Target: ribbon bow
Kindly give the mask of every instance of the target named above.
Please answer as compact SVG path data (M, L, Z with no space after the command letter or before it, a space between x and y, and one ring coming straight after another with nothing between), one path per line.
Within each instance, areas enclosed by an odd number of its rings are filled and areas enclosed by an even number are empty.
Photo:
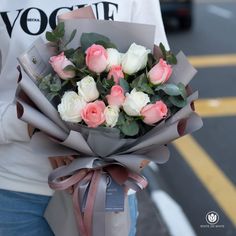
M88 161L83 162L81 158L78 158L73 160L70 164L55 169L49 176L48 181L51 188L55 190L65 190L72 187L74 191L72 197L77 226L79 232L81 236L92 236L92 231L96 231L96 235L105 235L105 203L106 199L107 181L108 175L121 186L137 191L143 189L147 186L147 180L142 176L130 170L117 162L107 163L96 158L84 158ZM99 224L99 229L100 234L92 227L94 218L93 217L95 211L100 211ZM88 167L88 162L90 162L91 167ZM102 219L104 222L101 224Z

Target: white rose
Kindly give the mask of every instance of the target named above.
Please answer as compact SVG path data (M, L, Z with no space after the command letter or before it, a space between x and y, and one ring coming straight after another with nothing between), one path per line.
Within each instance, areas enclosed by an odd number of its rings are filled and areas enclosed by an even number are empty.
M150 99L148 95L142 92L138 91L135 90L137 89L133 89L130 94L128 93L126 94L126 98L124 103L123 106L124 111L130 116L139 116L141 115L140 112L144 106L146 106L150 101Z
M133 74L146 67L147 62L148 58L148 54L150 53L150 50L148 50L144 47L133 43L130 47L126 53L122 58L122 66L123 70L125 73L130 75Z
M93 78L94 77L89 76L85 76L81 81L77 82L78 90L78 94L87 102L91 102L95 100L99 97L99 93L97 89L96 84Z
M75 92L71 91L69 92L65 92L65 93L62 98L61 102L58 106L58 111L62 119L65 121L77 123L77 122L81 122L82 118L81 117L81 110L86 106L86 102L84 101L82 97L81 97Z
M116 124L118 120L119 114L119 108L116 106L107 106L104 111L105 118L106 122L106 126L110 127L114 127Z
M116 66L121 64L122 54L116 49L112 48L108 48L107 50L108 56L108 60L107 71L109 71L112 66Z

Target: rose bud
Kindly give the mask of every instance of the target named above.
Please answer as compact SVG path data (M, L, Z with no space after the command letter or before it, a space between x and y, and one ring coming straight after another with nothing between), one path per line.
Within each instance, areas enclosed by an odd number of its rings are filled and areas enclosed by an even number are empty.
M106 78L111 79L113 77L115 83L117 84L119 83L119 79L122 78L124 78L124 74L122 70L122 67L118 65L119 66L112 66L108 74L108 77Z
M148 58L148 54L150 53L150 50L148 50L144 47L133 43L125 54L122 59L122 65L123 71L127 74L131 75L141 70L146 67L147 62Z
M96 82L94 81L93 77L89 76L85 76L81 81L77 82L78 89L78 93L86 102L90 102L95 100L99 97L99 93L96 86Z
M62 52L62 53L56 56L51 57L49 61L49 62L54 70L58 75L60 78L65 80L68 79L75 77L75 72L71 70L72 71L64 70L68 65L70 65L74 66L74 64L69 60L68 60L64 54L64 52Z
M88 126L89 127L95 128L104 123L105 122L105 118L104 111L106 107L103 101L98 101L98 100L92 103L88 103L82 111L81 114L81 116L84 121Z
M86 106L86 102L75 92L71 91L67 92L66 91L61 100L61 102L58 106L58 111L61 117L64 121L72 122L76 123L81 122L82 118L81 117L81 113L82 109Z
M157 85L165 83L170 77L172 73L172 69L170 65L169 65L161 58L159 62L149 71L148 76L149 79L152 84Z
M156 123L161 120L167 115L168 109L165 103L161 101L158 101L154 104L150 104L144 107L141 111L141 115L144 117L143 122L149 125L154 125L152 124Z
M125 100L124 91L122 87L118 85L116 85L111 88L111 90L110 95L107 95L106 98L108 102L109 105L112 106L116 106L121 107L123 104Z
M119 116L119 108L116 106L107 106L104 111L104 112L106 123L105 123L107 127L114 127L116 124L118 120Z
M90 70L94 72L99 74L105 70L108 64L108 55L106 50L103 46L94 44L93 45L89 47L86 51L86 64Z
M128 92L126 95L125 102L124 100L123 108L127 115L132 116L139 116L141 115L140 112L145 105L150 102L150 99L148 95L140 91L136 91L136 89L133 89L130 94Z

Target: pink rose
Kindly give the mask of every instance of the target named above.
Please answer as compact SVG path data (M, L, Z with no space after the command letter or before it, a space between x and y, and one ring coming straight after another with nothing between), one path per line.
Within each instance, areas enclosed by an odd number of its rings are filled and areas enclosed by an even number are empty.
M65 56L63 51L62 53L56 56L51 57L49 61L49 62L54 70L58 75L60 78L65 80L68 79L75 77L75 72L73 71L65 71L64 68L69 65L75 66L74 65L70 60L68 60Z
M150 104L145 106L141 111L141 115L144 117L143 122L149 125L156 123L162 119L167 115L168 109L164 102L160 101L158 101L154 104Z
M103 72L106 68L108 64L108 55L106 50L103 46L94 44L88 48L86 52L86 64L90 70L94 72L99 73Z
M118 65L119 66L112 66L108 74L108 77L106 78L111 79L113 77L115 83L117 84L119 83L119 79L122 78L124 78L124 74L122 70L122 66Z
M165 83L170 77L172 73L172 69L170 65L169 65L161 58L158 64L157 64L149 71L148 75L149 79L152 84L157 85Z
M108 102L109 105L112 106L116 106L121 107L123 104L125 100L124 91L122 87L118 85L116 85L111 88L111 92L110 95L107 95L106 98Z
M97 100L97 101L90 103L89 102L81 112L81 116L84 121L88 126L89 127L95 128L100 125L104 123L105 122L105 118L104 111L106 107L103 101L101 101Z

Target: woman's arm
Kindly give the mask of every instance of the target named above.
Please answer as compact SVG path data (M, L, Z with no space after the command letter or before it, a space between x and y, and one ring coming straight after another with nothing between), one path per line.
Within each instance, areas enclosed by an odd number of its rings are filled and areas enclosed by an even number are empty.
M159 0L134 0L132 19L133 22L138 23L151 24L156 26L155 41L156 46L157 44L158 46L161 41L163 43L167 50L169 50L169 46L166 35L164 27L160 8L160 4Z
M0 144L6 144L18 141L19 142L28 142L30 139L28 127L28 125L24 122L18 119L17 117L15 104L0 101Z

